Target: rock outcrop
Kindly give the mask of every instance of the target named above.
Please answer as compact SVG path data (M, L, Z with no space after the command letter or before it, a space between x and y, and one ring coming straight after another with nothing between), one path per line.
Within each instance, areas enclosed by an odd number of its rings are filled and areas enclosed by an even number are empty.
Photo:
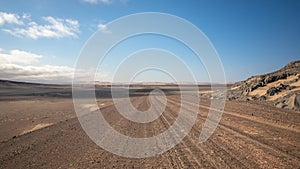
M279 70L268 74L250 77L247 80L235 83L231 88L228 93L228 99L230 100L234 99L241 100L266 101L276 106L276 107L294 109L299 109L300 91L300 61L296 61L287 64L286 66Z

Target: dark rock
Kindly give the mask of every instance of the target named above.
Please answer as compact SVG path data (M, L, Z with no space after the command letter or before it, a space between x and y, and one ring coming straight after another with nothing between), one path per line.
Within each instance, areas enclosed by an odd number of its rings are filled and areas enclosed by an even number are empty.
M267 94L271 96L272 96L278 93L279 92L281 91L277 89L278 88L272 87L271 88L267 90Z
M264 95L260 97L259 100L260 101L265 101L267 99L266 96L265 97Z
M255 96L253 96L250 98L254 101L257 101L259 99Z

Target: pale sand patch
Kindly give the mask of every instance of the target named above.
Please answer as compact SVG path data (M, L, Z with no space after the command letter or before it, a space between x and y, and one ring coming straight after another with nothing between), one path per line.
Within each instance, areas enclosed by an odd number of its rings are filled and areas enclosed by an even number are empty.
M100 107L96 104L86 104L82 105L83 108L87 108L92 112L98 110L100 108L101 108L106 104L102 103L101 102Z
M212 93L214 91L209 90L207 91L199 91L199 94L203 94Z
M283 97L290 93L291 92L292 92L296 91L300 93L300 89L298 86L297 88L290 90L281 92L277 94L276 94L273 96L268 97L268 100L272 100L272 101L277 99L281 97Z
M42 128L44 128L48 126L55 124L53 123L42 123L38 124L32 128L28 130L23 131L21 134L22 135L27 133L32 132L36 130L38 130Z
M244 130L244 134L245 133L253 135L257 135L258 133L254 131L250 131Z
M249 93L249 96L257 96L259 97L265 95L268 89L272 88L270 87L275 87L279 85L281 83L285 83L293 80L298 78L298 73L297 75L291 76L290 75L287 79L283 79L270 83L267 85L263 87L260 87L253 91ZM274 100L287 94L291 92L299 90L300 86L300 81L296 81L298 82L291 83L290 86L295 86L297 87L291 90L287 90L279 93L273 96L268 97L267 99L270 100Z
M234 87L233 87L229 90L235 90L240 88L242 86L236 86Z
M98 110L99 108L97 104L86 104L82 105L83 108L87 108L92 112Z
M297 87L291 90L286 90L272 96L270 96L269 95L268 100L275 100L288 94L292 92L298 91L299 93L300 91L300 81L296 81L298 82L291 83L290 86L294 86Z

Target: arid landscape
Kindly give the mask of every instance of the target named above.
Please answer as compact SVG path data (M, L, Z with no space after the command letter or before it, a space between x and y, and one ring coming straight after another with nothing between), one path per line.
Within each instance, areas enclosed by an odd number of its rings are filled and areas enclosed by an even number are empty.
M300 0L279 1L265 0L232 1L208 0L74 0L70 1L52 0L16 0L0 2L0 169L83 169L87 168L148 169L232 169L300 169Z
M148 158L128 158L115 155L97 146L84 132L76 116L73 105L71 87L70 85L51 85L5 81L0 81L0 96L0 147L1 151L0 158L0 168L300 168L300 111L294 108L280 108L265 101L269 99L273 100L274 96L260 101L252 99L235 99L231 98L227 100L224 113L218 127L210 138L204 143L199 143L199 135L203 124L207 116L211 99L217 99L209 95L211 86L199 85L199 92L201 96L200 106L195 125L182 142L163 154ZM156 135L167 129L176 119L180 105L180 99L178 90L175 85L166 84L155 86L163 90L167 97L167 106L162 116L150 123L141 124L130 121L126 119L118 113L111 98L109 85L101 85L96 87L96 93L98 105L104 117L115 130L128 136L141 138ZM148 94L155 87L152 85L143 84L131 87L130 98L133 105L140 110L146 110L149 106ZM269 83L281 82L285 79L293 86L291 90L284 90L283 98L290 91L299 95L298 80L292 80L300 75L291 74L286 77L277 79ZM228 86L229 94L237 88L242 83L238 83L232 86ZM273 86L268 84L257 88L258 91L264 92L266 87ZM128 151L123 145L115 145L124 151ZM252 98L256 90L248 92ZM258 96L264 95L257 91ZM97 110L91 107L91 112ZM190 116L185 118L189 120Z

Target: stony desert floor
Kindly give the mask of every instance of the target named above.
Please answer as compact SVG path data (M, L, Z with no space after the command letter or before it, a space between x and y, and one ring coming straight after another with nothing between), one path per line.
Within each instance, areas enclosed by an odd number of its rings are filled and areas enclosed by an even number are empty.
M70 86L10 84L1 84L0 97L0 168L300 168L300 111L281 109L258 103L231 101L227 101L221 121L214 133L204 144L199 143L199 134L208 112L210 104L210 99L201 99L200 106L195 125L182 142L163 154L148 158L141 159L121 157L113 154L97 146L85 133L81 127L74 110ZM162 116L150 123L140 124L127 120L118 113L111 98L104 91L100 92L98 102L99 107L104 117L115 130L126 135L134 137L147 137L155 135L164 131L176 120L180 106L180 96L175 92L167 93L167 106ZM141 90L138 95L132 92L131 102L138 110L145 110L149 107L148 90ZM126 147L116 145L125 151Z

